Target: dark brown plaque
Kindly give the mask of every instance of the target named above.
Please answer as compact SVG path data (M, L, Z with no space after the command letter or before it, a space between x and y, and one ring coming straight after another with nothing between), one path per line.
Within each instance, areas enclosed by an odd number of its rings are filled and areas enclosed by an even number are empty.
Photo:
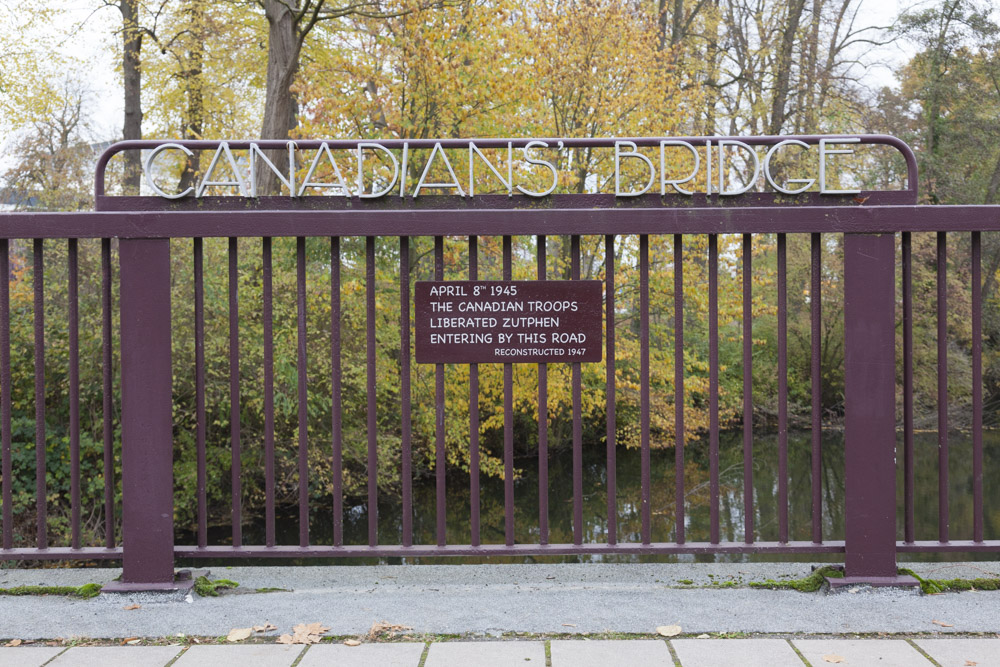
M602 357L602 283L598 281L419 281L415 283L416 359L417 363L492 363L598 362Z

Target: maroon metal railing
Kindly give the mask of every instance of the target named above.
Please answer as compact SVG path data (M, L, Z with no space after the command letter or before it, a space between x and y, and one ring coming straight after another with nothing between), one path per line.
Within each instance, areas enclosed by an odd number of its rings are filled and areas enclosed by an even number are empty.
M1000 551L1000 540L984 540L981 343L981 231L1000 231L997 207L915 207L916 169L912 152L894 137L862 136L862 141L900 149L909 168L906 190L848 197L803 195L788 203L762 193L726 200L697 194L680 207L650 195L625 204L607 195L553 195L545 206L516 210L507 196L429 197L407 208L369 207L340 198L261 198L250 203L203 197L198 204L104 195L104 169L117 151L154 147L160 142L124 142L107 151L98 164L96 213L0 213L0 270L10 273L10 239L33 239L36 544L14 544L12 512L10 282L0 283L0 428L2 432L2 559L124 559L124 582L139 588L170 585L174 558L707 553L844 553L851 576L894 576L897 551ZM572 540L551 544L549 521L549 364L537 363L538 503L537 542L517 543L515 535L513 364L502 365L503 540L484 544L480 502L480 367L469 366L469 542L447 543L446 365L434 366L434 544L414 544L414 520L410 307L411 250L416 237L433 237L434 279L444 279L444 237L467 237L469 280L479 279L480 238L501 237L502 278L512 279L514 261L512 235L537 236L536 279L547 279L546 239L569 236L570 279L581 278L581 237L604 237L605 274L606 538L596 542L584 534L582 367L571 363ZM972 540L949 540L947 401L947 232L972 233L974 534ZM938 237L939 532L937 541L915 541L913 439L913 309L911 232L930 232ZM778 479L777 542L756 541L753 484L755 456L752 423L752 243L754 234L776 234ZM44 250L48 239L68 239L69 396L72 532L69 545L50 545L47 532ZM102 351L105 545L82 546L80 524L78 238L101 238ZM846 393L845 473L847 493L844 541L824 540L822 517L821 266L823 234L844 234ZM193 238L197 530L194 544L176 544L173 532L173 450L171 412L170 238ZM227 238L232 545L208 544L209 513L205 357L204 237ZM689 542L686 535L684 351L684 236L707 234L709 541ZM719 234L741 234L742 278L743 541L724 541L720 530L719 309ZM787 234L810 234L811 424L811 540L789 541ZM650 237L672 239L674 356L674 541L653 543L650 370ZM306 237L329 238L332 544L315 544L310 535L307 361L311 355L307 322ZM342 238L364 237L365 373L367 544L344 544L344 498ZM622 540L618 528L616 376L616 237L638 235L640 526L638 540ZM379 418L376 319L376 237L396 237L399 242L399 404L402 523L400 544L379 544ZM295 237L298 544L277 544L273 237ZM238 237L260 238L263 365L264 544L244 543L244 446L240 420L240 301ZM116 540L112 384L112 238L119 238L122 396L122 541ZM895 541L895 234L902 234L904 541ZM563 140L567 146L610 146L614 140ZM743 139L752 145L773 144L787 137ZM194 149L214 149L219 142L180 142ZM507 147L507 140L482 140L480 147ZM445 148L466 148L468 141L448 140ZM637 146L655 146L660 139L638 138ZM263 148L285 147L282 142L256 142ZM331 147L355 147L358 142L329 142ZM432 142L409 142L410 148L434 146Z

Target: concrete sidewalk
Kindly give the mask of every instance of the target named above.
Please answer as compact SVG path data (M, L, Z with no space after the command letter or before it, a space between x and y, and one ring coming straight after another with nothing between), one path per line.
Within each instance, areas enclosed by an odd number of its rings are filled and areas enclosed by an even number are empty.
M59 596L0 596L0 642L36 640L33 644L0 649L0 667L7 665L213 665L240 660L242 667L281 665L507 665L726 665L827 665L823 656L842 656L845 664L1000 666L1000 592L975 591L927 596L915 591L858 588L831 594L750 588L748 582L808 577L810 564L606 564L528 565L273 567L214 567L210 577L236 580L241 586L218 597L104 594L88 600ZM0 588L30 585L71 586L111 581L121 572L113 569L56 569L48 570L0 570ZM920 576L940 579L998 577L998 562L913 565ZM323 643L306 648L272 643L297 624L315 622L330 628ZM242 645L220 641L231 629L275 625ZM683 635L667 640L655 634L658 626L677 624ZM406 629L392 634L368 633L380 621ZM361 647L343 645L347 638L362 640ZM125 639L140 646L119 645Z
M681 624L685 633L971 633L1000 631L1000 592L969 592L927 596L914 591L858 589L834 595L745 587L751 581L809 576L809 564L578 564L570 565L513 565L321 567L238 567L213 569L211 576L240 582L234 594L184 600L144 595L102 595L89 601L59 596L0 597L0 637L38 639L57 637L119 638L123 637L224 636L233 628L273 623L285 632L298 623L322 622L334 636L364 635L377 620L407 626L416 634L497 636L506 633L651 633L660 625ZM117 569L0 570L0 588L24 585L76 585L108 582L120 573ZM941 578L996 577L996 562L959 564L925 564L916 568L923 575Z
M713 667L736 665L743 667L818 667L831 664L895 667L968 666L986 667L1000 665L1000 639L961 638L941 639L759 639L585 640L373 643L350 647L342 644L319 644L306 647L270 644L238 645L0 648L0 667L212 667L229 663L247 667L318 667L328 665L343 667L518 667L529 665L556 667L654 666Z

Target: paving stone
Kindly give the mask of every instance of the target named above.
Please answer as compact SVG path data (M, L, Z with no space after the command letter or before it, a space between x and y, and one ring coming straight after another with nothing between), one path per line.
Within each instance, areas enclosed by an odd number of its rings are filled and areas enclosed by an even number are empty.
M73 647L62 653L46 667L161 667L170 661L183 649L179 646L133 646L115 647Z
M296 645L258 644L256 645L230 645L192 646L173 664L177 667L217 667L221 665L239 665L239 667L290 667L303 650L304 646Z
M63 651L64 647L43 647L23 646L21 647L0 647L0 667L39 667Z
M925 639L915 640L916 644L943 667L963 667L973 662L979 667L995 667L1000 666L1000 639L947 638L949 639Z
M657 640L555 640L551 642L551 667L605 667L609 665L634 666L656 665L673 666L673 659L665 642Z
M747 667L803 667L803 662L785 640L777 639L681 639L671 641L682 667L717 667L721 665Z
M544 643L535 641L507 641L505 642L446 642L434 643L430 646L425 667L469 667L473 665L477 667L544 667L546 661L545 656Z
M881 667L907 667L931 664L914 647L904 640L887 640L883 639L859 640L833 639L827 640L795 640L791 641L812 665L824 665L823 655L838 655L845 658L844 665L877 665Z
M324 644L311 646L297 667L325 667L333 664L339 667L417 667L424 649L424 643L363 644L354 648L341 644Z

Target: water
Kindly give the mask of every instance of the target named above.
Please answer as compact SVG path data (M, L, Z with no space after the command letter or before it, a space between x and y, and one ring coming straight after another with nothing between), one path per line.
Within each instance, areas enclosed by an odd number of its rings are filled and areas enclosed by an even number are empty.
M753 475L755 541L778 540L778 435L755 435ZM722 541L743 542L744 535L742 433L723 433L720 440L720 528ZM811 433L799 431L788 436L789 504L789 537L793 540L811 540ZM935 432L915 436L915 527L917 540L936 540L938 524L937 439ZM823 436L821 516L824 540L844 539L844 456L842 431L828 431ZM952 540L972 539L972 445L970 436L954 432L950 437L950 515ZM685 474L685 533L688 542L709 540L708 441L687 444ZM583 487L584 542L607 542L605 452L603 442L584 446ZM674 507L674 449L651 451L651 541L667 542L675 540ZM555 450L549 461L549 543L572 543L572 452L568 449ZM617 450L617 514L619 542L640 542L640 450ZM521 472L515 483L515 542L538 543L538 481L537 458L521 458L514 463ZM622 562L652 561L795 560L795 556L785 555L629 556L441 558L405 559L409 562L583 562L601 559ZM984 432L984 515L986 540L1000 536L1000 504L1000 482L992 472L1000 469L1000 432ZM447 486L447 542L468 545L470 513L468 475L450 475ZM481 483L481 539L484 544L504 542L503 481L484 478ZM414 481L414 544L435 544L435 490L433 477ZM401 544L401 506L398 499L384 498L379 504L379 543ZM367 544L367 506L358 505L344 509L344 543ZM332 544L332 517L331 509L314 504L311 515L310 535L312 544ZM277 517L277 544L298 544L298 525L295 511ZM903 522L902 435L897 448L897 537L902 540ZM995 558L989 554L900 554L900 560L967 560ZM262 519L244 527L245 544L264 543ZM224 544L230 532L228 526L210 530L210 543ZM307 559L310 564L376 562L372 559ZM802 555L799 560L832 560L837 557ZM396 557L383 562L401 562Z

